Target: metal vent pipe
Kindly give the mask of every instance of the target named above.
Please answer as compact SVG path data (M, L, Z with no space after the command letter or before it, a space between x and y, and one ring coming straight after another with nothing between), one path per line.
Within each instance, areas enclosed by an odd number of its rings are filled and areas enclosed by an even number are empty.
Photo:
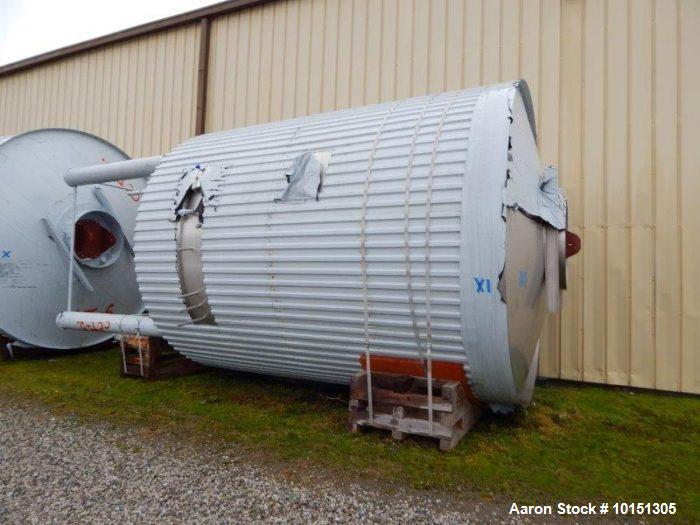
M162 156L153 156L151 157L99 164L89 166L72 168L67 171L63 178L67 186L74 187L89 184L98 184L123 180L146 178L153 172L162 159Z

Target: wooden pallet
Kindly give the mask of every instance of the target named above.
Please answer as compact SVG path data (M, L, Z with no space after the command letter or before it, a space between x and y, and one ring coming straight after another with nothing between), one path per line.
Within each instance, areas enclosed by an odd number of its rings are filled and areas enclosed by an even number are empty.
M139 337L122 336L125 340L123 346L123 357L121 365L121 375L128 377L141 377L149 381L200 372L204 370L203 366L178 353L161 338L147 337L140 337L141 350L139 354Z
M426 378L421 377L372 372L373 421L369 420L367 393L367 373L363 371L357 373L352 377L350 387L350 428L353 433L367 427L390 430L393 439L402 440L409 434L419 435L439 439L440 449L444 451L452 450L474 425L481 412L481 406L469 401L460 382L433 379L433 424L431 429L428 413L428 387Z

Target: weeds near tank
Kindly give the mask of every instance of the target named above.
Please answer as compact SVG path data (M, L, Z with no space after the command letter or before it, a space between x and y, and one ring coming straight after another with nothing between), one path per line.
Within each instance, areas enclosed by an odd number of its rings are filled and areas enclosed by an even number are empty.
M78 417L132 426L138 432L163 434L206 443L210 447L238 446L257 461L276 466L292 477L309 475L326 479L372 479L392 482L394 487L435 488L456 494L467 489L490 499L526 503L608 501L677 501L681 521L700 522L700 401L697 397L644 393L576 385L546 383L535 388L535 405L525 413L510 417L488 416L451 453L440 453L433 441L412 439L396 445L382 433L350 434L346 431L346 388L279 380L257 376L216 372L150 383L118 377L119 352L110 350L51 359L0 361L0 394L43 403L60 413L71 413Z

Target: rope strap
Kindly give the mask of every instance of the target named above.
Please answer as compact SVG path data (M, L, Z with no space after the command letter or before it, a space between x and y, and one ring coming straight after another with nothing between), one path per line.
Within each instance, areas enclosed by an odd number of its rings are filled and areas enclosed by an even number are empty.
M431 281L430 277L431 271L430 248L431 224L432 198L433 181L435 169L435 164L439 142L447 115L459 92L455 92L446 105L441 115L433 144L430 165L426 198L425 239L425 267L426 305L426 345L427 367L429 427L431 435L434 430L433 397L432 359L431 355L432 347L431 290Z
M374 418L372 391L371 368L369 331L369 316L368 283L366 252L366 232L368 200L371 181L372 169L375 156L379 141L385 126L389 118L400 102L396 102L392 106L386 113L377 130L370 153L368 163L367 174L364 185L360 229L360 250L363 285L364 329L364 340L366 364L367 389L369 421L372 425Z

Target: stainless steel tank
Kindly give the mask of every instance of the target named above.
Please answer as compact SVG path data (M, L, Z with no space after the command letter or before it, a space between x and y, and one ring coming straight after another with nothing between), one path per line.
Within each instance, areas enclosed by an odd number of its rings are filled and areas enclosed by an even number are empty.
M563 231L566 226L566 205L554 169L542 167L538 158L534 115L527 85L523 81L417 98L199 136L189 140L162 158L148 182L138 211L135 240L136 264L139 287L150 318L143 329L163 336L180 352L201 363L233 369L343 383L360 367L360 355L424 362L428 358L461 366L475 396L493 406L528 404L536 373L540 332L547 307L558 309L560 289L565 286ZM80 316L68 315L58 320L61 326L72 329Z
M66 308L69 258L74 217L74 192L63 180L64 172L73 167L124 160L129 158L116 147L90 134L64 129L43 129L0 139L0 303L0 333L19 344L54 349L78 348L95 344L108 339L110 334L60 330L55 323L55 316ZM105 185L80 187L77 192L75 278L73 309L89 312L139 312L142 307L134 272L132 246L138 195L129 191L144 186L139 180Z

